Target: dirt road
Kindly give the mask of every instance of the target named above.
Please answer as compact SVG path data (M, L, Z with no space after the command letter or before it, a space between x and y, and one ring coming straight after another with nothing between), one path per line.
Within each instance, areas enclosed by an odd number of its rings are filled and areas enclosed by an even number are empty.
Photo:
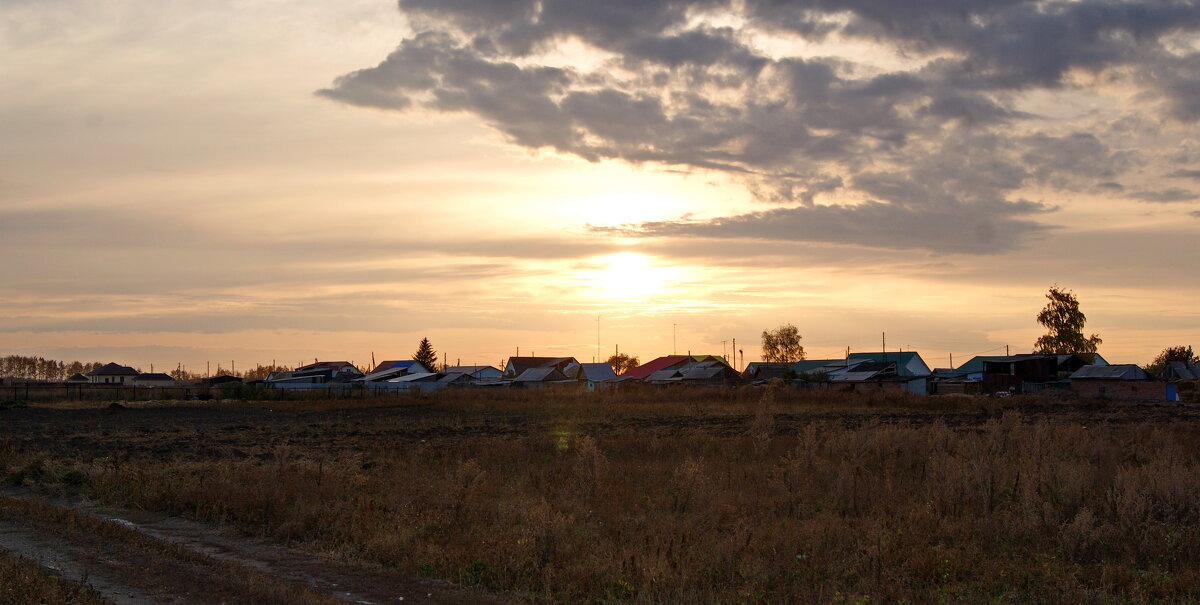
M6 488L0 496L0 548L36 562L70 580L90 586L115 603L136 605L159 603L193 604L242 603L349 603L372 604L397 603L497 603L515 600L474 592L436 581L404 577L396 572L369 565L357 565L237 535L230 530L156 514L97 506L80 500L71 501L42 499L23 489Z

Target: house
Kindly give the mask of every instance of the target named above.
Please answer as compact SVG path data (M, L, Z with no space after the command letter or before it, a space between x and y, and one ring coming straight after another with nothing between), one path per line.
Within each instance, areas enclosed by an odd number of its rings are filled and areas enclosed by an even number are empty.
M928 391L928 375L915 375L919 368L913 365L903 375L900 370L912 360L898 357L891 361L876 361L869 358L860 358L857 362L829 378L830 384L844 387L855 392L906 392L919 395L926 395Z
M240 377L222 374L205 379L204 383L209 386L219 386L229 384L243 383L243 379Z
M484 380L495 380L500 379L503 375L503 371L490 365L469 365L467 366L456 366L450 367L445 370L446 373L462 373L477 379Z
M790 371L790 364L782 363L758 362L750 362L742 373L744 379L755 381L764 381L776 378L781 378Z
M931 370L918 353L914 351L904 351L902 352L876 352L853 353L847 357L847 362L866 361L888 363L893 361L896 365L896 372L898 376L907 377L927 377L931 375Z
M1056 361L1056 367L1057 377L1063 379L1069 378L1072 373L1087 365L1104 366L1110 365L1097 353L1082 353L1078 354L1049 354L1048 356L1053 357ZM1037 354L1019 354L1014 357L1028 357L1045 356Z
M851 362L847 359L826 359L822 360L801 360L790 365L789 369L800 378L807 380L818 380L831 378L846 372L855 366L864 362L860 361Z
M662 370L676 369L693 363L716 362L729 366L723 357L710 355L672 355L657 358L625 372L622 376L645 381L649 381L650 376Z
M691 363L679 369L679 381L683 384L691 386L718 387L735 385L741 381L741 375L731 367L722 361L713 360Z
M369 374L372 374L394 369L402 369L407 371L407 373L427 373L435 370L433 368L429 368L420 362L415 360L392 360L380 362Z
M928 395L928 384L932 371L916 351L901 351L899 352L874 352L852 353L847 358L847 368L836 376L843 383L861 382L864 387L854 387L858 390L874 383L876 389L894 389L919 395ZM892 383L899 386L884 386L884 382ZM844 376L855 374L855 379L849 379ZM835 377L831 377L829 381L834 382Z
M1070 376L1070 386L1073 393L1085 397L1134 400L1169 401L1167 383L1159 381L1151 381L1147 372L1135 364L1113 364L1104 366L1089 365L1081 367Z
M369 388L384 390L396 390L414 392L432 392L451 387L465 387L478 381L469 375L461 372L419 372L393 378L386 381L373 383Z
M1200 363L1188 361L1172 361L1166 363L1159 378L1168 381L1191 381L1200 380Z
M1174 361L1166 363L1158 379L1167 381L1166 390L1166 401L1179 401L1183 399L1194 399L1200 385L1200 363L1188 361Z
M296 379L310 378L314 382L345 382L364 376L356 366L346 361L333 361L329 362L318 362L299 367L289 373L291 378Z
M999 392L1018 393L1030 393L1039 390L1049 383L1059 379L1060 361L1056 355L1015 355L1000 357L983 361L982 388L984 393L991 394ZM1069 363L1065 359L1062 363Z
M612 380L616 379L616 375L610 364L606 363L581 363L580 379L585 381L598 382Z
M132 382L135 386L156 387L168 387L176 385L176 381L168 374L155 372L157 373L143 373L133 378Z
M531 369L554 368L566 379L577 379L581 364L572 357L510 357L506 365L503 376L514 379Z
M579 380L586 383L586 386L589 391L593 391L604 388L617 379L617 377L611 365L607 363L582 363L580 371Z
M70 384L74 384L91 383L90 379L82 373L76 373L64 381Z
M660 357L642 364L635 368L627 370L622 376L632 378L638 380L644 380L649 381L650 376L660 371L673 369L682 365L690 361L690 357L686 355L673 355Z
M89 382L97 384L132 384L134 378L141 373L130 367L121 365L114 363L109 363L93 371L88 374Z
M542 388L553 385L578 385L577 379L564 373L555 365L528 368L512 379L512 386L518 388ZM579 374L579 364L575 364L573 376Z
M432 369L427 367L415 360L395 360L381 362L369 373L353 380L357 382L363 382L367 383L388 381L394 378L415 374L431 373Z

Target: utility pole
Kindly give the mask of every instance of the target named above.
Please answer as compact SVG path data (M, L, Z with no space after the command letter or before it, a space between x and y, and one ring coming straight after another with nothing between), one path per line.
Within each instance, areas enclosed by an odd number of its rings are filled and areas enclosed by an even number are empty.
M206 361L206 377L211 377L211 363L210 361Z
M733 338L732 341L733 354L734 368L735 370L740 371L738 367L738 358L737 360L738 350L736 344L736 338Z
M593 362L598 362L601 354L600 351L601 346L600 331L600 316L598 315L596 320L597 326L597 343L596 356Z
M886 358L886 333L884 332L880 334L882 334L882 351L884 354L885 360Z
M672 323L673 331L673 347L672 354L675 355L677 354L677 344L676 331L677 323Z
M1006 344L1005 349L1006 347L1006 356L1010 356L1009 349L1009 345Z
M726 346L727 340L723 340L722 343L723 348L722 351L722 356L728 359L728 356Z

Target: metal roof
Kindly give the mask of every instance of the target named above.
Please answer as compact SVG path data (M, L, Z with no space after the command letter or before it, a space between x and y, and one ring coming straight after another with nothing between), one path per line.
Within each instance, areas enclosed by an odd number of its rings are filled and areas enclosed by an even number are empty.
M394 383L413 382L436 379L438 375L437 373L429 372L419 373L410 374L389 380L386 382Z
M1088 365L1082 367L1070 376L1071 380L1086 379L1105 379L1128 380L1145 380L1149 378L1148 374L1141 368L1133 364L1101 365Z
M1164 375L1170 379L1189 380L1196 380L1200 379L1200 364L1192 362L1176 361L1168 362Z
M513 379L513 382L536 382L562 380L566 377L554 367L538 367L526 369Z
M415 364L426 371L431 370L419 362L409 359L411 360L392 360L380 362L369 374L373 374L390 369L411 369Z
M853 353L848 356L848 361L858 361L869 360L879 362L896 362L898 375L905 376L928 375L930 372L928 366L916 351L904 351L902 352L873 352ZM918 360L925 369L925 374L915 374L907 367L914 359Z
M583 375L587 380L595 382L615 379L616 375L609 363L583 363L581 366Z
M623 376L631 377L637 379L647 379L653 374L661 370L669 369L693 360L688 355L672 355L657 358L625 372Z
M680 375L679 371L675 369L667 369L663 370L660 370L653 372L646 377L645 380L652 382L678 379Z
M116 363L109 363L89 373L90 376L137 376L140 372L128 366L123 366Z

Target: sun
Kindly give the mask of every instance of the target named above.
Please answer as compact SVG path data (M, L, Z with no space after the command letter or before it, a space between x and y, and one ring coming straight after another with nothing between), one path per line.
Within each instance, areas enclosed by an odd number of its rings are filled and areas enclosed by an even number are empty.
M650 256L632 252L622 252L595 258L596 268L589 269L583 277L587 281L598 296L612 300L644 300L661 292L679 278L679 271L676 267L656 266Z

